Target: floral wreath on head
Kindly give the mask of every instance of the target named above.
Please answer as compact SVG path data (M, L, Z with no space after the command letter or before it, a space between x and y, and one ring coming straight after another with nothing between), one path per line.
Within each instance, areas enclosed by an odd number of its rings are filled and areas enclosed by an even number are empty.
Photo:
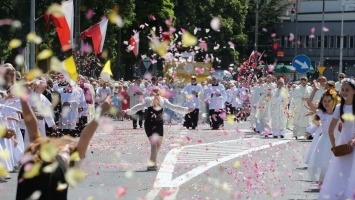
M342 80L342 83L347 82L353 86L355 87L355 80L351 78L346 78Z
M330 95L332 98L334 102L334 106L341 102L341 98L339 94L334 88L331 88L327 90L324 93L324 95ZM355 86L355 82L353 79L354 83L354 87Z

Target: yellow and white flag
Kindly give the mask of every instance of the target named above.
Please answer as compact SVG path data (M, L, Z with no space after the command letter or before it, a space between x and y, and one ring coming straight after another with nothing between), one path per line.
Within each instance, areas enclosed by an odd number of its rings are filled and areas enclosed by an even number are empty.
M73 56L68 57L70 58L65 59L62 63L62 72L66 80L72 85L76 83L78 79L78 75L75 63Z
M108 81L110 81L111 77L112 76L113 76L111 69L111 63L109 59L105 64L100 74L100 78L103 80Z

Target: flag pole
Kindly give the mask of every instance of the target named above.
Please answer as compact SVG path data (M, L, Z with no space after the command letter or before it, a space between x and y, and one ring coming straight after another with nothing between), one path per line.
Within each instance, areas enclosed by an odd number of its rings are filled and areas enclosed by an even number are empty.
M79 59L80 53L80 33L80 10L81 0L75 0L74 11L74 35L75 41L73 41L73 48L75 53L74 54L76 59ZM78 69L79 73L80 75L81 73L81 69L80 65Z
M29 64L28 69L32 69L35 68L35 61L36 63L35 56L36 52L35 51L35 45L32 41L32 43L30 43L30 49ZM31 4L30 21L30 32L35 32L35 0L31 0Z

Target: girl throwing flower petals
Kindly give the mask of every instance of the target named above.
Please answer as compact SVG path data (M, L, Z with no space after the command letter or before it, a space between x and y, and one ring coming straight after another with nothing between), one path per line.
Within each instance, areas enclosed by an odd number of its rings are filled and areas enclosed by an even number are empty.
M144 121L144 125L145 131L151 145L151 150L150 161L147 168L148 171L157 171L158 169L156 164L157 162L157 155L161 146L163 137L163 131L164 133L163 126L164 122L163 117L163 108L165 107L170 109L175 112L182 114L185 114L193 111L193 108L188 109L187 107L182 107L175 105L171 103L165 98L161 96L158 87L152 90L152 97L146 97L144 102L136 105L130 109L126 110L127 115L132 115L141 110L147 107L146 113L147 113Z
M332 156L332 160L326 173L325 178L318 197L319 200L327 199L338 200L353 199L352 193L354 188L349 188L355 177L354 171L353 169L355 165L353 164L354 158L354 151L349 154L338 157ZM329 136L331 144L331 148L339 145L350 144L354 135L354 131L355 121L349 117L355 115L355 80L348 78L343 80L341 88L341 104L337 106L334 111L333 118L329 126ZM340 119L343 123L342 128L339 139L335 140L334 131Z

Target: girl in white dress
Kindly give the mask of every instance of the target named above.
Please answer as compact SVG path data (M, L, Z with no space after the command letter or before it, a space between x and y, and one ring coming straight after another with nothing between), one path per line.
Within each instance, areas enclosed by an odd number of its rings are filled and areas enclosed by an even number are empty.
M320 186L324 179L324 177L330 163L332 156L331 147L331 143L330 143L328 131L330 123L333 117L333 112L337 104L340 103L340 98L337 93L336 90L332 89L326 90L322 95L319 102L318 107L313 104L313 99L316 93L319 89L319 85L315 80L313 90L307 102L310 109L319 116L321 123L321 134L315 146L311 155L310 161L308 167L308 171L312 181L319 181Z
M346 116L354 116L355 112L355 80L347 78L343 80L341 90L341 104L336 106L333 116L332 120L329 127L329 136L331 144L331 148L339 145L348 144L353 140L354 134L355 121ZM353 199L353 196L348 196L353 188L348 188L354 180L355 177L350 177L350 175L354 175L353 169L355 165L353 165L354 157L354 152L350 153L350 154L338 157L332 156L331 164L330 164L328 169L322 186L318 198L319 200L324 199L338 200ZM338 140L335 139L334 131L340 119L343 123L341 133Z

